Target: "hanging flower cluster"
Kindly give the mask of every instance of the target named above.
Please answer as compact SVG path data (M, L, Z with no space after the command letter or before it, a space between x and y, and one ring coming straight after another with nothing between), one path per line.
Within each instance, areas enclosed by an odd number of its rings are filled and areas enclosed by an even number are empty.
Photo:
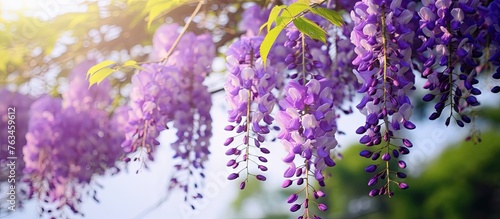
M486 66L492 65L491 67L487 67L482 69L493 71L492 77L495 79L500 79L500 18L500 14L497 12L500 11L500 0L493 0L487 5L482 5L478 6L479 17L480 21L484 18L484 23L481 27L482 31L476 39L480 41L485 47L485 58L487 63ZM500 86L494 86L491 88L491 92L496 93L500 93Z
M430 1L425 3L419 12L421 28L419 35L423 42L421 47L417 49L417 52L422 53L423 67L422 76L428 79L424 87L432 92L423 97L423 101L431 101L438 96L438 101L434 107L436 111L428 118L432 120L436 119L440 117L445 107L449 106L451 111L444 124L449 125L452 118L456 121L457 125L463 127L465 123L471 122L470 118L464 114L464 110L469 106L477 106L480 104L474 96L482 94L480 90L474 86L479 82L476 78L478 73L475 68L480 64L478 59L482 56L483 47L477 38L480 31L481 23L485 20L480 18L479 12L476 9L480 1L455 2L451 1ZM457 112L458 116L452 114Z
M156 139L162 131L167 129L168 122L176 129L177 140L170 145L175 152L174 158L179 158L179 163L175 165L176 172L170 181L169 189L180 188L185 191L185 200L188 201L192 198L201 198L202 194L198 191L204 177L204 163L208 160L209 150L209 140L212 135L212 121L210 113L211 105L211 97L207 87L202 83L211 70L211 65L215 55L215 46L210 34L197 35L185 32L175 50L168 54L178 34L179 27L173 24L160 26L153 37L153 46L154 52L150 55L154 59L160 59L170 55L164 63L156 63L143 65L144 70L133 76L132 81L133 90L130 96L130 104L131 114L127 128L127 138L122 145L127 153L135 152L140 148L145 148L149 158L153 159L153 149L161 143ZM126 158L128 162L131 158Z
M249 175L253 175L260 181L265 181L266 177L261 174L254 175L250 172L250 164L255 164L259 170L264 172L268 170L266 166L267 160L264 155L271 153L262 143L264 142L272 124L274 119L271 115L276 102L276 99L273 93L276 85L276 75L277 71L272 67L264 68L263 61L260 56L259 47L262 41L263 37L244 37L230 45L226 54L227 68L230 73L224 87L227 95L227 102L230 107L228 121L235 124L226 126L226 131L236 131L237 135L227 138L224 144L226 146L233 146L226 151L226 155L236 157L228 161L227 166L239 171L230 174L227 179L232 180L239 178L242 171L246 171L245 178L240 184L240 189L243 189L248 181ZM238 168L241 164L244 168Z
M31 105L28 130L26 136L27 144L23 148L24 160L25 164L23 181L28 184L27 194L28 198L36 198L46 203L42 208L41 213L47 213L55 216L56 211L67 205L74 213L81 213L78 206L82 201L82 195L94 186L94 176L103 174L109 169L116 169L115 163L123 153L117 146L124 138L123 125L124 127L123 111L117 110L110 119L104 108L100 108L101 103L110 101L109 93L110 83L103 82L99 88L94 86L89 89L85 77L87 69L92 66L94 62L86 61L77 66L72 72L70 86L74 89L63 94L63 99L54 98L46 96L38 99ZM97 201L96 190L93 190L93 198ZM57 211L62 214L57 217L62 217L63 211ZM108 130L115 130L109 133Z
M351 41L356 46L355 51L357 56L353 63L358 66L355 72L363 84L358 92L366 94L357 107L366 117L366 123L355 131L359 134L364 134L359 142L373 149L361 151L360 155L376 161L381 157L383 163L369 166L364 171L371 173L375 173L368 183L369 187L377 184L378 180L386 180L381 188L370 191L371 196L387 194L392 197L391 182L403 189L409 187L404 183L397 182L393 177L404 178L404 173L390 170L388 162L392 159L398 159L401 154L408 154L407 145L411 144L408 140L399 138L395 133L403 128L411 130L416 127L410 120L413 108L408 95L414 84L414 76L411 69L412 45L415 32L407 27L413 18L413 12L407 9L409 1L382 1L364 0L356 3L351 14L355 26L351 35ZM377 171L380 165L382 170Z

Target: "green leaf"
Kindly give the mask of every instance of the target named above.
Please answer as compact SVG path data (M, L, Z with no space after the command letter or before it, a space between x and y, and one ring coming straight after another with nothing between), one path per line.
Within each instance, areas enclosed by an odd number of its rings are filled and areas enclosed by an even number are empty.
M171 4L169 3L161 3L163 4L158 4L152 7L149 12L148 21L147 27L150 28L153 21L164 11L170 8L171 6Z
M276 26L282 26L284 29L288 24L293 18L294 17L287 17L281 16L276 19Z
M297 0L297 3L302 3L303 4L310 5L311 4L310 0Z
M343 20L340 14L337 12L333 10L328 9L319 7L315 8L311 8L311 12L313 13L321 16L333 24L337 26L341 26L343 24Z
M167 13L175 9L176 7L194 2L201 1L199 0L149 0L146 5L146 10L149 10L148 23L148 28L150 28L152 22L158 18L162 13Z
M90 76L89 81L89 88L94 84L96 84L97 82L98 85L107 77L111 74L117 70L107 67L102 69L101 69L92 75Z
M324 30L315 23L303 17L297 17L293 22L294 24L300 31L308 36L313 39L323 41L321 42L326 43L326 34L325 30Z
M272 47L278 36L285 27L287 25L277 25L276 27L270 30L263 40L260 46L260 54L263 61L264 65L265 66L267 62L267 57Z
M91 76L95 74L99 71L105 68L109 68L109 66L114 65L117 63L111 60L107 60L105 61L104 61L95 65L88 70L87 73L87 77Z
M286 5L281 5L279 6L277 5L273 7L269 15L267 23L264 25L267 25L267 31L269 32L273 22L275 22L275 21L277 17L281 12L284 9L282 8L286 8ZM262 30L262 27L261 28Z
M133 60L128 60L130 61L126 61L122 66L123 67L127 67L134 66L138 63L137 62Z
M294 17L310 9L310 7L308 4L298 3L300 2L296 2L283 9L287 12L287 16ZM282 14L285 13L284 11Z

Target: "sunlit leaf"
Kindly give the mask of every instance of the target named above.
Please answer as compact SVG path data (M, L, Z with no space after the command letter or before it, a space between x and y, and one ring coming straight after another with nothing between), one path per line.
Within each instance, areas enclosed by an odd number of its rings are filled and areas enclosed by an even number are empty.
M263 61L264 65L266 65L268 55L278 36L284 28L286 26L282 25L277 25L276 27L270 30L263 40L260 47L260 54Z
M170 8L171 3L164 3L155 6L150 9L148 19L148 23L147 25L149 29L151 25L151 24L161 13Z
M267 25L267 31L269 32L272 25L272 23L274 23L277 17L286 6L287 5L282 5L278 6L274 6L271 11L269 15L267 23L263 25ZM262 30L262 27L261 28Z
M190 3L200 1L198 0L149 0L147 4L146 5L146 10L149 10L148 23L148 28L150 28L152 22L157 19L160 15L165 14L170 11L182 5Z
M324 30L315 23L303 17L297 17L293 22L294 24L300 31L308 36L313 39L323 41L321 42L326 43L326 34L325 30Z
M284 12L281 14L287 16L294 17L310 9L310 7L309 5L297 2L295 2L284 9Z
M343 24L343 20L340 14L337 12L333 10L328 9L319 7L315 7L317 8L311 8L311 12L313 13L321 16L333 24L337 26L341 26Z
M122 67L126 67L133 66L137 64L137 62L133 60L128 60L130 61L126 61L122 66Z
M105 68L107 68L112 65L114 65L117 63L111 60L107 60L102 62L101 62L97 64L90 68L87 72L87 77L91 76L95 74L99 71Z
M94 74L90 76L89 81L89 87L90 87L94 84L100 84L103 80L117 70L107 67L102 69L101 69Z
M287 24L290 23L293 18L294 17L287 17L281 16L277 18L276 21L276 25L278 26L282 26L283 28L286 27Z

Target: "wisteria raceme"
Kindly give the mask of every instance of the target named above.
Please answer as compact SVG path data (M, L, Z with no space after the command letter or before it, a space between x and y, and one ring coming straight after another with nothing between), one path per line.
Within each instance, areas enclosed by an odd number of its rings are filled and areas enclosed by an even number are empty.
M374 147L369 151L363 151L360 155L377 161L380 156L386 167L374 175L369 182L369 186L375 185L379 179L387 179L386 183L379 189L375 189L370 192L370 196L386 194L392 197L391 183L400 184L392 178L396 174L388 169L391 158L398 159L400 155L410 153L405 144L399 145L400 138L395 136L395 132L403 128L414 129L415 125L409 120L411 116L413 107L408 96L411 89L413 89L414 77L411 67L412 47L414 32L407 27L415 13L407 9L414 2L404 1L383 1L364 0L356 3L351 15L355 25L351 37L352 43L356 46L355 51L357 56L353 63L358 66L355 72L359 79L363 83L358 92L366 94L357 107L366 117L366 123L355 131L359 134L364 134L359 142L368 146L374 146L384 143L379 147ZM373 173L374 169L369 166L365 171Z
M177 68L182 72L189 72L195 76L195 80L201 83L211 70L212 61L216 54L215 45L210 34L205 34L197 35L191 32L186 32L182 37L180 41L166 62L167 66L173 66ZM151 54L151 60L159 60L165 57L173 45L173 43L179 34L179 28L177 24L165 24L157 28L153 37L153 51Z
M162 131L168 128L166 123L173 120L174 107L177 105L177 96L184 92L180 89L179 84L182 80L181 75L178 69L174 67L157 64L147 64L142 66L144 70L132 76L132 89L130 95L129 112L128 123L125 128L126 133L125 139L121 145L125 153L134 153L138 150L145 150L149 159L153 161L153 150L161 143L156 139ZM128 157L124 161L131 161Z
M230 108L228 112L229 116L228 121L235 124L226 126L226 131L233 131L236 129L237 136L229 137L224 144L226 146L232 146L226 151L226 155L237 157L228 161L227 166L231 167L236 170L242 162L243 167L227 177L232 180L237 179L242 171L246 170L245 178L241 183L240 188L243 189L248 181L249 175L255 175L250 173L249 164L254 163L260 171L267 171L266 163L267 159L263 156L271 152L265 146L260 144L265 141L265 137L269 132L274 119L271 115L276 101L273 91L276 86L276 69L271 66L264 68L263 61L260 56L259 47L264 37L244 37L230 45L226 54L226 64L229 71L228 78L224 87L227 95L226 99ZM258 174L254 176L261 181L267 180L263 175ZM235 143L232 142L236 139Z
M292 194L286 202L292 204L290 211L294 212L303 207L304 212L301 217L308 218L312 217L319 218L309 211L309 203L315 203L320 211L327 210L326 205L310 200L321 198L317 194L321 190L316 190L312 185L313 179L309 177L313 176L320 186L325 186L324 180L325 178L324 171L326 167L336 165L331 156L332 150L338 145L335 136L337 129L335 108L334 85L333 81L326 77L329 73L325 71L332 63L327 50L321 49L321 42L315 42L298 31L293 25L286 29L286 35L289 39L283 44L292 51L286 56L285 60L291 73L290 80L284 88L284 99L279 102L280 109L277 114L277 122L281 130L278 136L289 154L282 160L289 165L284 174L285 180L282 187L289 187L294 182L299 186L305 187L300 190L306 192L301 204L294 204L298 199L298 193Z
M312 49L316 49L321 47L323 43L314 41L309 38L305 38L296 27L292 26L286 29L286 35L288 38L284 44L285 47L290 48L290 51L285 58L285 62L287 63L287 70L295 70L297 71L292 71L290 77L293 79L303 77L303 76L299 74L305 71L315 75L323 73L318 70L324 69L324 63L320 61L332 62L326 58L322 60L318 60L317 61L318 57L313 57L312 53ZM318 49L318 53L326 54L326 51L322 51Z
M484 65L489 66L491 64L494 69L492 77L495 79L500 79L500 26L499 28L500 20L500 14L497 12L500 11L500 0L494 0L487 5L483 5L478 8L480 18L484 18L484 24L479 28L483 30L482 31L477 38L484 45L486 52L485 51L485 57L486 59ZM491 88L491 92L496 93L500 93L500 86L494 86ZM482 69L490 70L490 67L486 67ZM489 53L489 57L486 57Z
M260 28L263 24L267 22L270 11L269 9L264 9L259 5L255 4L245 9L241 16L242 16L240 23L238 25L238 30L246 32L246 36L250 37L259 35ZM262 29L262 33L261 35L266 33L268 29L264 28Z
M332 82L334 84L333 95L334 106L345 113L351 113L353 109L344 109L347 100L352 101L355 94L356 88L359 88L359 84L355 74L352 73L355 68L352 63L356 56L354 49L355 46L350 42L350 34L354 25L352 21L341 27L337 27L332 25L326 25L330 31L330 35L327 54L320 52L313 52L313 57L320 56L331 57L332 61L330 65L326 65L323 71L325 72L325 77L329 78ZM320 61L326 58L319 58Z
M289 187L294 180L298 186L303 184L306 195L304 202L301 204L295 204L289 209L293 212L302 206L306 209L307 218L309 218L308 207L309 199L311 194L315 194L320 190L310 192L312 181L309 176L313 176L320 186L324 186L325 175L324 171L326 167L331 167L336 164L331 157L330 153L337 145L335 134L337 130L336 120L337 118L333 106L333 98L332 93L333 85L331 81L317 74L305 84L293 80L289 82L285 88L285 97L280 103L280 110L277 115L277 122L282 130L277 137L279 138L289 154L282 160L290 166L284 174L285 180L283 187ZM289 200L289 204L295 202ZM314 196L315 200L320 197Z
M185 200L188 201L188 197L200 198L203 196L197 190L201 189L200 185L204 176L203 170L204 164L208 159L209 151L209 140L212 135L212 122L210 111L212 105L210 92L203 82L205 78L211 70L211 65L216 54L215 45L210 34L195 35L194 33L188 32L183 35L178 45L165 63L168 66L172 66L179 69L178 75L172 75L177 81L176 93L171 93L173 99L169 105L172 115L169 115L168 121L173 121L173 127L176 128L178 138L171 146L175 152L174 158L180 158L179 163L175 165L176 170L176 174L172 177L169 188L179 187L186 192ZM155 32L153 45L155 52L153 56L161 56L166 54L171 48L171 44L178 36L178 27L175 23L171 25L163 25Z
M22 148L26 143L25 133L28 131L29 109L30 105L33 103L33 99L29 96L21 94L17 92L12 92L4 88L0 88L0 96L2 99L0 102L0 119L2 126L0 129L0 139L3 139L0 143L0 186L5 186L2 184L12 182L19 183L22 176L22 171L25 165L22 159L23 155ZM16 205L22 208L22 202L23 198L19 196L20 192L18 185L15 191L18 196L16 199ZM1 200L6 200L8 195L6 191L4 194L1 194ZM13 166L11 162L12 158L17 158ZM2 209L0 213L4 210Z
M259 35L260 27L267 22L270 13L270 9L263 8L259 5L253 5L246 9L242 15L242 19L238 25L239 30L245 31L245 36L248 37L265 36L267 33L267 27L262 29ZM286 55L292 51L291 49L283 45L288 38L286 37L284 32L281 32L278 36L270 52L271 55L268 58L274 69L279 72L283 72L287 66L285 59ZM277 82L276 81L276 86L280 91L284 86L285 74L277 74L275 77Z
M481 94L480 90L473 86L479 82L476 78L478 73L475 68L480 64L478 59L482 56L483 47L477 38L484 21L481 17L476 9L480 1L454 2L450 0L440 0L436 1L428 1L424 2L424 6L419 10L420 22L420 29L419 36L423 42L417 52L422 53L423 67L422 76L428 79L424 87L432 92L423 97L423 101L430 101L438 96L438 101L435 105L435 112L428 118L432 120L437 119L442 113L446 106L450 107L450 115L447 117L445 125L449 125L452 118L456 121L457 125L463 127L465 122L469 121L468 117L464 114L464 110L470 106L478 106L479 104L475 96ZM457 113L459 117L453 116L453 112Z
M110 121L106 110L96 107L100 105L92 101L83 101L77 106L70 103L76 99L63 100L44 96L33 103L30 109L29 129L26 135L27 143L23 148L24 158L26 165L24 169L24 180L29 186L27 193L29 198L35 197L47 203L42 208L42 213L56 214L53 208L58 210L65 206L69 207L74 213L80 213L78 208L85 190L92 190L94 176L103 174L110 169L116 169L115 163L124 152L116 145L124 140L124 134L120 128L125 120L116 116ZM77 68L72 74L73 80L69 83L77 87L88 87L88 81L78 79L80 74L85 75L86 70ZM98 93L95 86L90 88L89 92L80 93L80 100L93 99L92 95ZM97 191L93 189L93 198L97 201ZM123 110L118 110L114 114L122 114ZM65 92L62 97L72 96ZM111 98L106 93L103 98Z

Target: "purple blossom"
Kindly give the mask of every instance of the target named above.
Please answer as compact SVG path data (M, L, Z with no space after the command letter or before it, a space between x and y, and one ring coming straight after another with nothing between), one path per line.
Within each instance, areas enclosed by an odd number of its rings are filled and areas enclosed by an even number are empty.
M259 48L263 38L261 37L244 37L230 45L226 54L227 68L229 70L228 79L224 87L227 95L226 99L230 108L228 112L229 116L228 121L235 124L230 127L236 127L238 133L245 133L235 141L239 143L243 142L233 150L243 150L245 154L242 161L246 161L244 168L248 171L250 158L253 162L259 162L258 167L261 171L268 171L264 164L268 161L265 157L257 154L270 154L269 150L260 144L265 140L264 136L269 133L272 124L274 119L271 115L276 101L274 94L272 93L276 86L276 75L277 71L271 66L264 68L263 61L260 57ZM232 143L235 137L229 137L225 144L226 146ZM257 175L257 179L261 181L265 180L264 175ZM234 128L228 130L232 132ZM252 159L257 156L257 160ZM239 158L238 154L234 154ZM227 155L233 155L233 153Z
M67 99L57 99L46 96L40 98L31 105L29 124L26 136L27 143L23 148L25 166L24 171L24 180L28 185L27 194L29 198L37 197L47 203L53 203L59 206L66 206L75 213L79 213L78 207L83 193L83 189L92 188L95 176L102 175L110 169L117 171L115 163L123 154L122 150L115 146L124 140L124 126L127 120L127 113L125 108L117 108L111 119L103 107L109 100L109 94L101 92L110 88L104 83L100 83L102 87L94 86L81 93L70 91L65 92L62 96ZM81 75L87 71L88 63L80 64L72 73L70 84L76 88L88 87L88 81L81 79ZM97 200L95 190L93 199Z
M269 9L263 9L260 5L254 4L245 9L241 16L242 16L240 23L238 25L238 29L241 31L246 32L246 36L250 37L257 36L259 35L259 31L262 24L266 23L268 19L270 11ZM265 34L267 29L263 29L263 34Z
M459 118L452 115L454 113L462 115L469 106L476 106L480 104L473 96L481 94L480 90L473 86L478 83L476 78L478 71L483 48L485 43L484 38L481 34L487 34L486 32L480 33L484 26L485 15L481 15L480 11L475 9L482 3L478 1L457 2L449 1L426 1L418 13L420 20L420 29L418 32L418 37L423 43L417 50L420 54L418 58L423 64L420 70L423 72L422 76L427 79L424 88L431 92L422 99L428 102L438 96L435 106L436 111L428 118L433 120L439 117L446 106L449 106L451 112L447 120L453 117L459 126L464 126L464 124Z
M121 145L126 153L134 153L139 149L144 148L148 154L150 159L153 159L152 154L154 148L160 144L156 139L162 131L166 129L166 123L174 119L173 108L177 103L176 97L181 94L182 91L178 85L181 80L179 70L176 68L163 66L156 64L148 64L141 66L145 69L132 76L132 90L130 94L129 113L128 123L125 128L126 133L125 140Z
M351 36L351 41L355 46L354 52L358 55L352 62L358 68L354 72L362 84L357 91L365 95L357 107L367 118L365 124L357 129L357 134L365 134L360 138L360 143L373 147L371 156L373 160L377 160L382 152L382 161L388 162L393 158L398 159L399 153L393 145L395 141L400 141L398 137L394 136L395 132L403 127L410 130L416 127L410 120L412 113L412 106L408 95L414 87L414 77L411 66L413 53L411 46L414 42L415 32L408 27L415 25L415 14L411 9L414 3L407 1L400 1L384 0L380 1L368 0L363 0L356 3L351 13L351 17L354 23L354 27ZM375 185L384 169L369 180L368 186ZM375 172L375 165L371 165L364 169L368 172ZM367 151L359 154L364 157L369 157ZM370 196L379 195L376 191L371 191ZM408 144L407 140L402 142ZM390 184L389 177L386 178ZM383 142L383 146L378 146Z

